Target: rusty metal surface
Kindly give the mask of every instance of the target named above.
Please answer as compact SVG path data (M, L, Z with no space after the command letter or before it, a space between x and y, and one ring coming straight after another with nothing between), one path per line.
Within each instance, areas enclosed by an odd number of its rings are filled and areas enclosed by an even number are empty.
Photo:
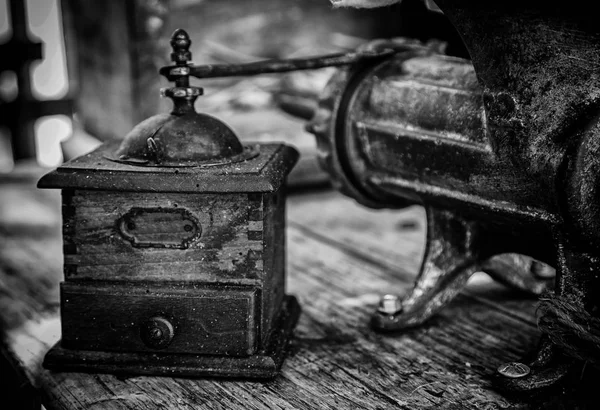
M538 294L552 285L553 266L556 270L555 289L596 318L600 307L600 251L600 204L598 190L600 141L597 136L600 101L600 77L596 74L600 65L600 29L582 3L553 5L537 1L480 2L472 0L442 0L435 2L461 33L473 61L455 59L422 50L407 50L383 62L355 65L339 71L324 91L316 114L307 128L317 136L323 167L330 173L336 187L366 206L400 208L417 202L426 206L429 224L428 243L423 265L414 289L395 314L374 313L373 325L380 330L398 330L423 323L459 292L474 269L484 270L503 283ZM530 363L531 373L499 383L517 392L551 386L566 374L563 353L551 344Z
M218 165L239 162L256 157L259 153L259 149L254 145L243 146L233 131L221 121L214 117L207 114L192 112L181 115L161 114L151 117L139 124L128 134L115 152L108 154L108 158L116 162L126 163L141 166L178 167L192 167Z

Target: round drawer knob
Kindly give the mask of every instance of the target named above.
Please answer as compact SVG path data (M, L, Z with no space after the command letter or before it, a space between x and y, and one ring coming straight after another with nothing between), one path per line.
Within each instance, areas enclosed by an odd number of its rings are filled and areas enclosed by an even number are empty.
M167 347L171 342L174 336L174 328L170 321L165 318L160 316L156 316L151 318L142 324L140 332L141 339L148 347L156 349L162 349Z

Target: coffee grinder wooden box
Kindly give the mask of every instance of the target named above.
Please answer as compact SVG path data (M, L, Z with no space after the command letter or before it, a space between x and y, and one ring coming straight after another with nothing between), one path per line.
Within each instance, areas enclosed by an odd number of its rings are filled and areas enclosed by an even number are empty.
M62 188L63 205L64 281L61 285L62 340L45 356L44 366L50 369L120 373L187 376L274 377L283 362L286 344L293 331L300 309L294 297L285 295L285 179L299 157L294 148L281 144L243 146L231 129L214 117L195 112L192 104L202 89L178 85L164 93L175 101L173 113L153 116L135 127L119 146L105 144L93 152L66 163L40 180L39 188ZM179 42L189 47L187 36L180 36Z

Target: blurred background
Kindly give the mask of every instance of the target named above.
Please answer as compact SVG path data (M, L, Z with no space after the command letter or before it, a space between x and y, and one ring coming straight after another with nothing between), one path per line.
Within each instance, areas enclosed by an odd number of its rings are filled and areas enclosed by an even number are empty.
M448 54L460 55L464 52L456 34L431 1L406 0L397 5L376 9L334 9L328 0L132 0L123 2L118 0L0 0L0 44L4 44L3 61L0 66L0 172L6 173L14 169L15 162L32 161L43 167L53 167L94 147L98 142L122 138L135 124L156 113L169 110L169 103L159 98L159 89L167 84L157 73L159 66L169 64L169 37L175 28L186 28L191 38L194 63L241 63L270 58L289 58L348 51L372 39L405 36L426 41L433 38L448 41ZM331 74L330 69L285 75L209 80L201 82L206 94L198 102L198 110L217 114L235 129L243 140L278 139L296 145L303 154L303 162L291 179L291 184L325 182L325 177L313 164L314 140L303 131L303 126L320 91Z
M16 159L13 157L11 132L17 119L17 101L24 99L50 101L68 98L69 88L67 74L60 5L57 0L43 1L39 0L13 2L22 9L26 8L31 11L24 17L24 10L16 10L15 17L19 18L26 17L25 26L13 27L10 9L10 0L0 0L0 43L9 50L3 50L0 66L0 106L2 110L0 126L0 172L7 172L12 170ZM62 159L59 144L71 135L70 112L65 115L51 115L40 118L32 124L35 138L31 154L40 165L49 167L58 165ZM29 47L28 55L25 35L33 42L43 42L43 53ZM28 67L18 67L24 60L36 56L30 53L37 51L38 56L43 54L43 58L31 61ZM28 81L19 80L18 76L29 77ZM20 85L31 90L18 90ZM7 107L12 102L9 117Z

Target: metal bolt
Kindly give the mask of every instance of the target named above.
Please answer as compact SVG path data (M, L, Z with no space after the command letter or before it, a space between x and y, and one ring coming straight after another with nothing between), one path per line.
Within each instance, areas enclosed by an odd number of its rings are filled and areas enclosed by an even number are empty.
M497 368L498 373L505 377L510 378L521 378L526 376L530 374L530 370L529 366L519 362L508 362L510 363L505 363L501 365Z
M382 297L379 304L378 311L381 313L388 315L393 315L398 313L402 311L402 304L400 298L395 295L387 294Z

